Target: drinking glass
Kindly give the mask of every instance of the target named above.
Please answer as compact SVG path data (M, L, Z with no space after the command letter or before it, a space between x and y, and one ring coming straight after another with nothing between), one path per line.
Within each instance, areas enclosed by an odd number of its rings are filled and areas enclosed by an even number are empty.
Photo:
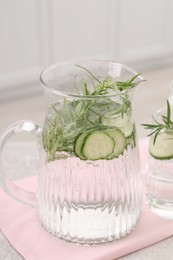
M173 128L172 131L168 130L162 130L156 139L155 145L154 142L154 137L155 136L151 135L149 143L148 169L147 178L147 201L149 206L152 211L162 217L168 218L169 219L173 219ZM162 116L166 116L167 112L167 108L163 108L158 110L153 114L154 123L155 125L156 121L161 123ZM157 143L157 139L159 139Z

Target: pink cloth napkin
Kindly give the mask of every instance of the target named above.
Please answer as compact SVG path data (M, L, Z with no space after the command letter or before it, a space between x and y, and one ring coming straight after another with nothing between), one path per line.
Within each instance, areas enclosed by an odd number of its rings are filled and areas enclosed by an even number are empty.
M0 228L13 246L27 260L72 260L111 260L115 259L153 244L156 243L173 235L173 221L163 219L155 215L149 210L147 205L145 205L140 222L138 224L135 230L133 231L126 237L114 242L102 245L90 246L86 246L78 245L66 242L55 237L48 233L41 225L36 214L36 210L13 200L12 198L7 195L0 189ZM145 168L147 144L145 139L140 142L142 169ZM36 178L34 177L22 181L23 187L31 187L36 184Z

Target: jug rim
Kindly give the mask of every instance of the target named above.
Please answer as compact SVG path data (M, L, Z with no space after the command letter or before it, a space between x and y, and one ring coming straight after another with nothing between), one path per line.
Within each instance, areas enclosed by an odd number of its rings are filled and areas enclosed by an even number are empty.
M43 79L44 74L45 74L52 70L56 68L70 64L78 64L84 62L98 62L107 64L109 63L115 65L113 66L118 66L121 68L125 69L134 75L134 76L138 74L137 73L134 69L131 68L127 65L122 63L116 62L112 60L92 59L73 59L71 60L60 62L55 63L42 70L42 71L40 74L40 81L43 87L46 91L60 96L64 96L86 99L91 99L109 97L120 96L120 95L133 91L139 83L140 83L146 80L145 79L143 76L139 75L137 77L139 80L135 85L133 88L130 88L119 92L114 93L110 93L102 95L86 95L74 94L72 93L59 90L56 89L46 83Z

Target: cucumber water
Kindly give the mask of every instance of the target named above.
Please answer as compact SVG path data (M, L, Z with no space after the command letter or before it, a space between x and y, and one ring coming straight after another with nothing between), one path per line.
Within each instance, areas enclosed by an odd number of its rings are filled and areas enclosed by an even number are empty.
M173 157L173 132L169 132L169 131L167 132L160 132L157 137L155 144L154 141L154 137L152 137L150 138L149 147L150 154L155 158L157 159L164 160L172 159Z
M126 91L134 87L135 85L134 81L138 75L138 74L125 82L114 82L109 76L102 80L98 79L90 72L86 68L76 65L87 73L86 77L89 78L88 86L83 78L77 81L76 82L77 74L74 78L74 86L77 92L77 95L67 99L66 97L62 98L60 102L54 103L50 105L43 132L43 140L44 148L46 152L48 161L64 158L70 156L74 156L78 157L82 160L99 160L103 159L107 160L119 157L129 145L135 145L135 130L134 123L131 117L131 98ZM109 94L115 94L115 97L109 96ZM77 82L80 82L80 86L77 86Z
M78 157L82 160L88 160L111 159L123 154L128 145L134 145L134 137L135 133L134 124L131 120L129 113L124 113L123 118L121 112L115 117L111 117L111 122L105 117L105 113L112 114L116 108L118 111L119 104L115 102L110 103L109 99L104 99L98 101L94 100L84 101L63 101L50 106L49 111L49 115L46 120L43 132L43 144L49 160L50 161L63 158L70 156L74 156Z
M167 101L167 106L168 107L157 110L153 115L153 123L151 124L142 124L145 128L151 131L149 135L147 136L150 136L149 147L149 151L151 156L156 159L161 160L166 160L173 159L173 120L171 107L168 100Z

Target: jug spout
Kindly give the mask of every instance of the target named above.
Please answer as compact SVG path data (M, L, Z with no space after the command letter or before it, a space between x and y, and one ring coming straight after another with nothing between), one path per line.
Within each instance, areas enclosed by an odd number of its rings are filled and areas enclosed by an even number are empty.
M143 76L142 77L140 73L137 77L137 79L136 86L142 83L143 82L147 81L146 80Z
M120 77L121 81L127 82L128 84L129 84L129 89L130 88L136 87L137 86L142 83L146 81L146 80L142 75L140 72L138 72L130 67L126 65L122 64L116 64L118 63L114 64L114 73L117 74L115 73L118 67L120 68L119 75L114 76L116 81L118 77L119 79ZM128 83L132 83L133 84L130 84Z

